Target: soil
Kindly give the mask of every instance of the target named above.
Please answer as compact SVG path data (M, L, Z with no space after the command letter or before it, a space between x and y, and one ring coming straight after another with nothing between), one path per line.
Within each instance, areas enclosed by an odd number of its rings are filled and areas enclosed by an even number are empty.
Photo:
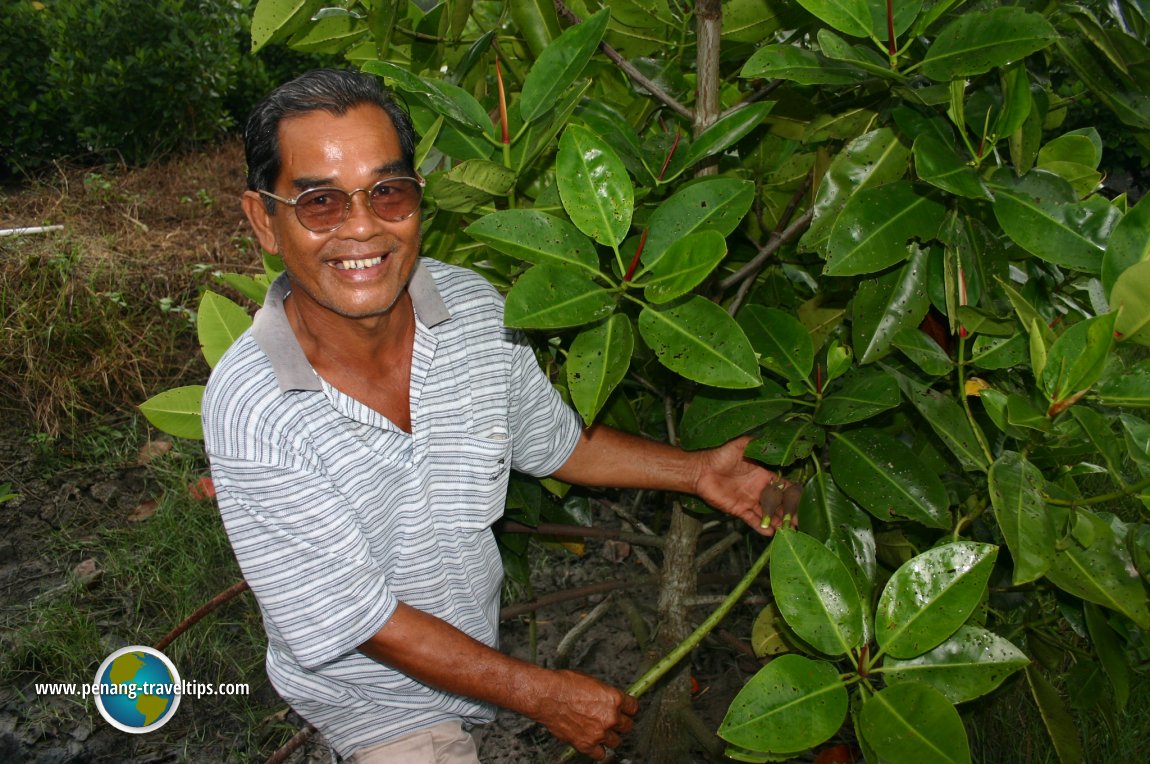
M46 471L30 446L39 437L30 417L13 416L0 426L0 484L10 483L18 499L0 505L0 646L6 649L33 605L51 602L61 591L74 591L83 552L60 542L60 538L91 538L110 527L125 527L128 512L155 494L155 479L146 464L87 465L79 454L66 468ZM257 664L251 676L226 680L251 682L254 717L245 724L206 701L184 701L172 722L156 733L135 736L112 729L97 715L91 702L34 694L35 681L87 681L22 673L14 684L0 686L0 762L47 764L82 762L210 762L263 760L304 724L277 699ZM103 221L93 221L67 199L82 186L86 171L61 171L62 182L8 192L1 227L45 224L66 218L74 236L90 230L94 238L134 237L136 252L147 253L183 278L194 279L196 263L233 264L240 259L234 240L247 235L237 208L219 201L239 192L243 161L234 142L158 167L136 171L111 168L118 189L141 189L135 207L99 206ZM638 622L651 632L658 627L653 610L657 589L648 586L577 598L537 609L534 625L526 615L509 618L500 630L503 650L547 666L577 669L624 688L637 678L649 657L639 645L633 626ZM708 729L716 729L732 697L758 667L745 642L758 607L741 604L720 632L709 637L693 658L694 709ZM577 554L557 544L532 543L532 583L536 597L610 580L639 581L651 574L640 564L641 550L616 540L589 540ZM482 761L489 764L556 761L563 749L539 725L503 711L494 723L478 732ZM320 736L312 736L286 760L293 762L333 762ZM615 754L616 762L645 762L639 730ZM620 522L605 502L592 500L596 524L616 529ZM214 202L207 210L176 200L199 189ZM718 562L708 573L734 573L745 563ZM143 190L159 185L168 190L168 205ZM124 402L108 401L108 416L123 418ZM700 622L715 605L709 601L691 612ZM197 629L225 628L209 616ZM155 390L172 386L172 379L151 380ZM107 625L107 652L119 647ZM571 633L594 618L584 634ZM717 596L726 590L720 585L707 593ZM242 607L255 608L248 593ZM723 534L717 527L709 541ZM111 235L100 225L116 227Z

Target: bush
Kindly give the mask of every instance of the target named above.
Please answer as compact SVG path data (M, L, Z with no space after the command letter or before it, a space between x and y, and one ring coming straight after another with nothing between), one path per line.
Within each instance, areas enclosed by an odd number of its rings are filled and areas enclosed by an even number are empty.
M320 62L316 57L279 52L270 64L250 54L249 29L252 0L18 0L0 5L0 39L21 41L19 46L6 44L0 52L0 81L14 84L0 91L0 108L8 118L0 128L0 174L32 171L57 157L84 154L136 164L212 139L244 119L252 104L281 80Z

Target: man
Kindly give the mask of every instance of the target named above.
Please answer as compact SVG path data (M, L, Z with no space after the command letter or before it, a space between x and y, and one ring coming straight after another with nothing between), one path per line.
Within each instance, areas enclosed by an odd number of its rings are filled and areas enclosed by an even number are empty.
M501 515L510 469L576 483L688 491L760 529L759 493L780 478L742 458L743 440L706 452L689 453L602 427L582 428L578 416L562 403L522 338L502 327L502 302L495 290L475 273L419 257L422 182L413 165L414 138L410 119L368 75L321 69L275 90L252 114L245 133L249 183L242 205L264 249L282 256L287 273L273 284L252 328L225 355L211 376L204 402L205 435L223 520L242 569L260 604L268 636L267 668L275 689L343 755L357 762L475 762L475 747L468 728L493 719L492 703L525 715L598 760L631 728L637 700L580 672L547 670L503 655L495 649L502 570L490 526ZM772 533L782 519L777 515L763 532Z

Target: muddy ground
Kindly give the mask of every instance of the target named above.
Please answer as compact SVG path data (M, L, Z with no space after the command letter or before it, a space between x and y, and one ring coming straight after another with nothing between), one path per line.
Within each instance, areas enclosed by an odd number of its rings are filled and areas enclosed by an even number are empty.
M0 505L0 648L10 650L18 637L35 639L35 610L62 602L83 604L86 596L122 603L100 610L96 622L104 655L85 656L93 666L125 642L121 620L133 609L128 594L108 592L100 580L83 582L86 544L107 530L129 528L131 513L162 490L150 466L130 458L114 463L87 464L74 447L85 427L109 420L123 428L133 401L207 373L196 366L178 364L134 367L141 391L118 383L106 385L108 398L88 399L83 417L46 419L54 403L34 390L17 390L20 369L0 369L12 392L0 404L0 484L10 483L18 498ZM86 243L90 257L125 257L148 263L166 284L204 282L203 268L246 269L258 263L235 200L242 188L242 158L235 142L145 169L59 170L58 176L28 187L5 190L0 227L64 223L63 244ZM136 736L114 730L98 716L91 701L35 695L37 681L92 681L87 677L44 676L27 667L0 687L0 763L264 761L302 725L269 688L257 659L250 675L225 679L250 683L252 692L245 719L209 700L184 699L173 721L158 732ZM534 626L525 614L507 619L500 632L504 650L525 659L585 671L622 687L635 680L648 658L636 639L634 625L656 630L654 587L581 597L538 609ZM559 546L533 543L532 584L536 598L610 580L636 581L649 575L641 550L612 540L593 540L577 555ZM756 606L740 606L720 634L710 637L692 661L696 711L710 729L716 728L730 700L757 666L745 645ZM480 734L482 760L491 764L555 761L561 750L540 726L506 712ZM256 616L250 593L244 595L195 629L228 629L230 622ZM320 738L315 735L286 760L324 763L333 759ZM648 762L636 735L618 752L616 761ZM594 502L596 524L618 529L619 519L606 503ZM6 265L28 256L25 245L9 240L0 249ZM70 438L47 439L43 428L50 422L72 422ZM706 572L732 574L746 563L727 556ZM177 369L179 378L147 378L150 369ZM71 450L65 458L45 459L44 448ZM691 612L701 621L714 605L704 603ZM581 636L570 635L590 618L594 620ZM237 641L235 650L253 652L253 646ZM705 593L717 596L725 590L720 585ZM530 599L521 587L512 596ZM159 433L140 433L142 441ZM723 535L717 527L710 541Z

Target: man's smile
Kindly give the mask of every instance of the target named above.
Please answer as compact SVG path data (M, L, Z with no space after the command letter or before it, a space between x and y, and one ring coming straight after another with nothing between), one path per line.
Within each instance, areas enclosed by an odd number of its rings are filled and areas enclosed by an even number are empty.
M361 259L353 259L332 261L330 265L338 270L361 270L371 268L380 265L387 255Z

